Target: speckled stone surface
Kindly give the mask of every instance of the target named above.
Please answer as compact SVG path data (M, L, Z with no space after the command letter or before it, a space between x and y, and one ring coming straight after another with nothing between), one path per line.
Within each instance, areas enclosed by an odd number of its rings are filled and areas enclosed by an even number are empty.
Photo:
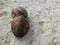
M60 0L0 0L0 45L60 45ZM19 7L19 6L23 7L27 10L28 14L28 18L30 26L29 31L24 37L19 39L15 37L11 31L11 19L12 21L11 13L11 9L14 7Z

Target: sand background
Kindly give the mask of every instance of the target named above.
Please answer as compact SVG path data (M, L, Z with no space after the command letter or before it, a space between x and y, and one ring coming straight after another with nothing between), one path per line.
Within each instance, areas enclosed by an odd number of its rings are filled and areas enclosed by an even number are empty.
M0 0L0 45L60 45L60 0ZM11 9L14 7L20 7L20 6L25 8L27 10L28 14L29 22L30 26L29 31L24 37L19 39L15 37L11 31L11 19L12 21L11 13Z

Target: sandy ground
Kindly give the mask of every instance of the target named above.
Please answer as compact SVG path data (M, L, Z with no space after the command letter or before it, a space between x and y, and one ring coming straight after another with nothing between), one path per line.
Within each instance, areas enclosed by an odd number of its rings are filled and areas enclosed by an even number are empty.
M0 45L60 45L60 0L0 0ZM11 9L14 7L19 7L20 6L26 8L27 12L28 10L28 15L30 27L29 31L24 37L19 39L15 37L11 31L11 19L12 21L11 13Z

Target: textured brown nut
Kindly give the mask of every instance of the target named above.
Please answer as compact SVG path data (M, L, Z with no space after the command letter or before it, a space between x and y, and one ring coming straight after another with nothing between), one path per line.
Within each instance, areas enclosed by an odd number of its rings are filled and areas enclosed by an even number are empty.
M23 15L26 19L27 15L28 15L26 10L24 9L26 8L20 7L16 8L12 9L12 10L11 14L13 18L17 16Z
M21 15L22 16L18 16L14 18L11 24L11 28L13 33L16 37L22 37L27 33L29 28L29 24L25 18L25 17Z

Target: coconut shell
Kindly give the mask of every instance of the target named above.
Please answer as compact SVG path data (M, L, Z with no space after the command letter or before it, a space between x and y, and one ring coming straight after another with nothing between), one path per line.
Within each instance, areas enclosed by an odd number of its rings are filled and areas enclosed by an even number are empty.
M13 19L11 23L11 27L13 34L17 37L22 37L27 33L29 28L29 24L27 20L26 20L24 16L20 15L22 16L18 16Z

